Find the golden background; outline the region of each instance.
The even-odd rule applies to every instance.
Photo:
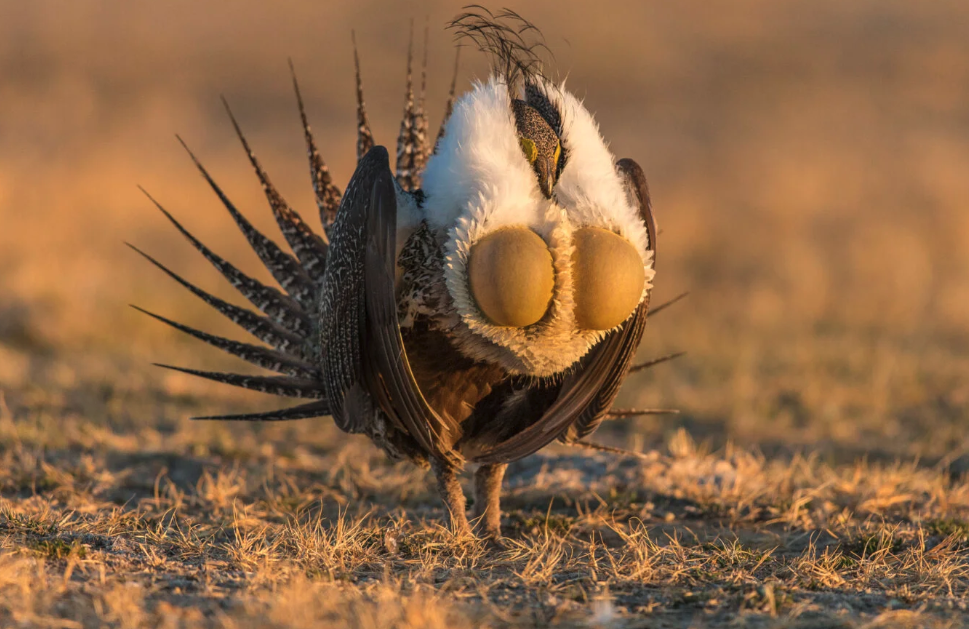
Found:
[[[681,426],[716,445],[729,440],[770,452],[804,448],[841,455],[950,457],[969,448],[966,432],[969,379],[969,6],[965,2],[807,1],[746,0],[741,2],[510,2],[541,28],[556,58],[552,68],[595,114],[616,156],[636,158],[648,174],[660,229],[656,303],[690,290],[690,298],[659,316],[648,328],[642,357],[683,349],[689,356],[628,382],[623,403],[680,407],[683,415],[624,421],[621,436],[653,441]],[[157,2],[0,2],[0,390],[15,413],[37,395],[92,387],[158,384],[169,394],[191,393],[265,407],[273,402],[155,370],[148,359],[204,367],[239,365],[125,307],[130,302],[214,332],[236,334],[232,326],[122,245],[130,240],[208,290],[237,301],[231,290],[136,189],[142,184],[204,242],[249,272],[266,279],[236,228],[173,137],[180,133],[244,213],[275,237],[270,212],[218,99],[225,94],[268,172],[291,204],[317,224],[287,60],[293,58],[321,150],[342,189],[353,170],[355,131],[350,28],[356,29],[371,123],[378,143],[393,146],[401,113],[410,19],[414,19],[419,54],[425,18],[430,27],[428,101],[432,130],[437,130],[453,65],[453,37],[441,28],[462,6],[451,2]],[[484,56],[468,48],[462,51],[459,90],[488,71]]]

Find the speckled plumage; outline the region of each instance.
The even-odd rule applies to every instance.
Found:
[[[229,111],[230,118],[292,255],[251,226],[192,154],[192,159],[282,289],[266,286],[246,275],[199,242],[159,204],[155,204],[182,234],[263,314],[237,307],[200,290],[143,253],[151,262],[270,347],[232,341],[145,311],[160,321],[280,376],[228,374],[162,366],[219,382],[311,402],[278,411],[206,418],[273,421],[331,415],[341,431],[364,434],[390,455],[434,468],[448,510],[458,529],[468,529],[456,473],[469,461],[484,465],[475,477],[476,511],[486,535],[496,535],[499,525],[498,494],[505,464],[535,452],[556,439],[569,442],[584,438],[605,418],[629,369],[646,322],[649,283],[637,308],[624,323],[608,331],[575,330],[570,292],[571,234],[575,225],[603,225],[631,238],[652,278],[656,238],[644,177],[633,161],[614,163],[593,125],[566,107],[582,107],[518,59],[503,60],[522,84],[517,92],[495,81],[479,84],[454,107],[455,123],[449,122],[454,85],[433,153],[429,145],[424,107],[424,70],[419,97],[414,98],[409,52],[404,113],[398,138],[396,172],[391,172],[387,150],[374,145],[364,105],[359,59],[354,45],[357,97],[357,169],[343,193],[335,186],[314,141],[294,74],[293,79],[323,236],[317,235],[275,189]],[[461,264],[476,238],[515,222],[530,221],[552,251],[558,287],[549,312],[539,323],[522,330],[492,330],[478,320]],[[448,189],[446,178],[462,172],[455,161],[474,160],[474,116],[488,112],[501,124],[476,131],[508,135],[488,169],[464,168],[476,191]],[[540,186],[542,176],[521,154],[520,137],[531,140],[543,158],[558,157],[549,188],[563,180],[571,206]],[[568,152],[592,143],[602,172],[591,180],[569,176]],[[571,147],[565,116],[581,127]],[[429,187],[419,188],[426,167],[434,173]],[[500,174],[514,172],[517,183],[505,186]],[[476,33],[490,32],[486,19],[473,25]],[[603,197],[622,208],[600,207]],[[508,35],[501,28],[489,42]],[[529,50],[512,45],[508,54]]]

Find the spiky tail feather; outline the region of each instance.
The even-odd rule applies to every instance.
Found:
[[[373,137],[370,128],[365,106],[360,65],[355,37],[355,33],[351,30],[351,37],[353,46],[355,71],[357,106],[357,160],[358,162],[367,154],[374,144]]]
[[[255,228],[236,208],[184,142],[179,139],[202,175],[219,198],[264,264],[285,292],[263,284],[246,275],[205,246],[149,195],[151,200],[165,216],[222,275],[265,316],[228,303],[198,288],[137,248],[133,248],[160,269],[238,325],[272,348],[244,343],[210,334],[138,308],[142,312],[170,326],[259,367],[284,374],[280,376],[263,376],[203,371],[163,365],[158,366],[233,386],[282,396],[315,399],[312,403],[277,411],[231,416],[212,416],[204,419],[234,419],[252,421],[275,421],[328,415],[329,411],[316,361],[316,307],[328,249],[327,241],[315,233],[296,211],[290,207],[276,189],[252,150],[226,102],[226,109],[234,129],[259,180],[281,232],[296,256],[289,254]],[[309,127],[293,75],[317,202],[324,218],[339,192],[332,184]]]
[[[318,150],[309,125],[292,60],[289,63],[295,93],[306,144],[311,176],[321,222],[325,232],[334,221],[342,196],[338,187],[332,182],[332,178],[327,167]]]

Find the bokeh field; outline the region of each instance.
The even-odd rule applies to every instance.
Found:
[[[200,239],[252,275],[270,279],[173,136],[179,132],[246,215],[269,234],[277,233],[263,196],[221,106],[224,94],[278,188],[304,216],[317,221],[287,61],[292,58],[324,157],[342,188],[353,170],[355,133],[350,29],[356,30],[372,127],[379,144],[396,142],[411,18],[420,51],[425,19],[429,26],[428,109],[436,132],[454,61],[453,41],[442,28],[461,2],[89,2],[0,0],[0,626],[86,627],[201,626],[225,627],[690,626],[819,627],[963,626],[969,622],[969,5],[964,2],[745,0],[734,2],[508,2],[543,29],[557,71],[595,114],[616,155],[637,159],[649,177],[659,228],[655,302],[691,294],[650,321],[640,358],[684,350],[685,356],[628,379],[619,405],[679,408],[681,414],[615,420],[595,434],[596,441],[642,452],[640,459],[556,446],[512,466],[507,477],[503,547],[456,539],[440,527],[442,509],[424,471],[388,461],[363,438],[345,436],[324,419],[275,426],[192,423],[190,415],[271,408],[277,401],[160,370],[150,362],[242,370],[239,363],[128,308],[130,302],[203,329],[243,339],[244,335],[123,245],[130,241],[220,297],[243,303],[136,188],[143,185]],[[488,72],[482,54],[462,49],[458,89]]]

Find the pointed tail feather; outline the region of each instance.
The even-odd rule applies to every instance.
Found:
[[[223,103],[238,137],[255,171],[281,231],[284,237],[298,258],[304,270],[318,285],[321,281],[325,267],[327,245],[303,220],[301,216],[288,204],[274,186],[249,145],[225,98],[223,98]]]
[[[178,230],[235,288],[255,306],[276,322],[297,335],[308,336],[312,328],[311,320],[295,300],[272,287],[266,286],[245,274],[213,252],[190,233],[157,201],[146,190],[141,190]]]
[[[657,365],[668,361],[673,360],[686,354],[686,351],[682,351],[662,356],[631,367],[629,373],[633,373],[650,368]]]
[[[308,309],[315,308],[317,287],[295,258],[281,250],[278,245],[258,231],[236,208],[213,179],[181,138],[176,136],[204,178],[222,202],[239,227],[258,256],[282,288],[302,305]]]
[[[269,319],[229,303],[210,294],[187,281],[147,254],[130,244],[125,243],[131,248],[168,275],[225,316],[261,341],[270,345],[283,352],[308,359],[307,351],[304,347],[304,339]]]
[[[679,409],[668,409],[657,408],[653,409],[611,409],[605,416],[613,418],[622,417],[631,417],[649,415],[679,414],[680,413]]]
[[[204,332],[169,319],[136,306],[132,305],[132,308],[212,346],[243,359],[253,365],[276,372],[300,378],[319,378],[319,371],[311,364],[298,358],[264,347],[231,340]]]
[[[250,390],[288,397],[319,399],[325,398],[322,383],[314,379],[298,378],[288,376],[261,376],[204,371],[158,363],[154,363],[155,366]]]
[[[357,161],[359,162],[370,150],[374,144],[373,137],[370,128],[366,112],[359,58],[355,38],[355,33],[351,30],[351,37],[353,44],[356,84],[357,108]]]
[[[331,414],[327,401],[317,401],[288,408],[260,413],[193,417],[192,420],[216,420],[239,421],[287,421],[326,416]]]
[[[339,189],[333,182],[329,171],[318,150],[309,125],[292,61],[290,60],[290,68],[300,116],[306,143],[312,181],[321,222],[324,229],[324,235],[335,219],[342,195]]]
[[[417,188],[415,177],[415,151],[413,127],[415,115],[415,108],[412,78],[413,43],[413,22],[412,20],[407,60],[405,102],[397,143],[396,170],[396,178],[401,187],[405,190],[410,191]]]
[[[421,86],[414,113],[412,124],[412,128],[414,151],[414,164],[416,183],[415,188],[420,187],[421,177],[431,152],[431,147],[427,137],[428,123],[425,109],[429,32],[429,26],[425,23],[421,77]]]
[[[435,142],[433,152],[436,153],[439,145],[444,136],[447,123],[452,113],[459,67],[460,52],[461,48],[457,46],[455,57],[454,70],[443,117]]]
[[[653,316],[664,310],[688,296],[689,294],[688,292],[684,292],[671,299],[666,302],[654,307],[649,310],[649,316]]]

